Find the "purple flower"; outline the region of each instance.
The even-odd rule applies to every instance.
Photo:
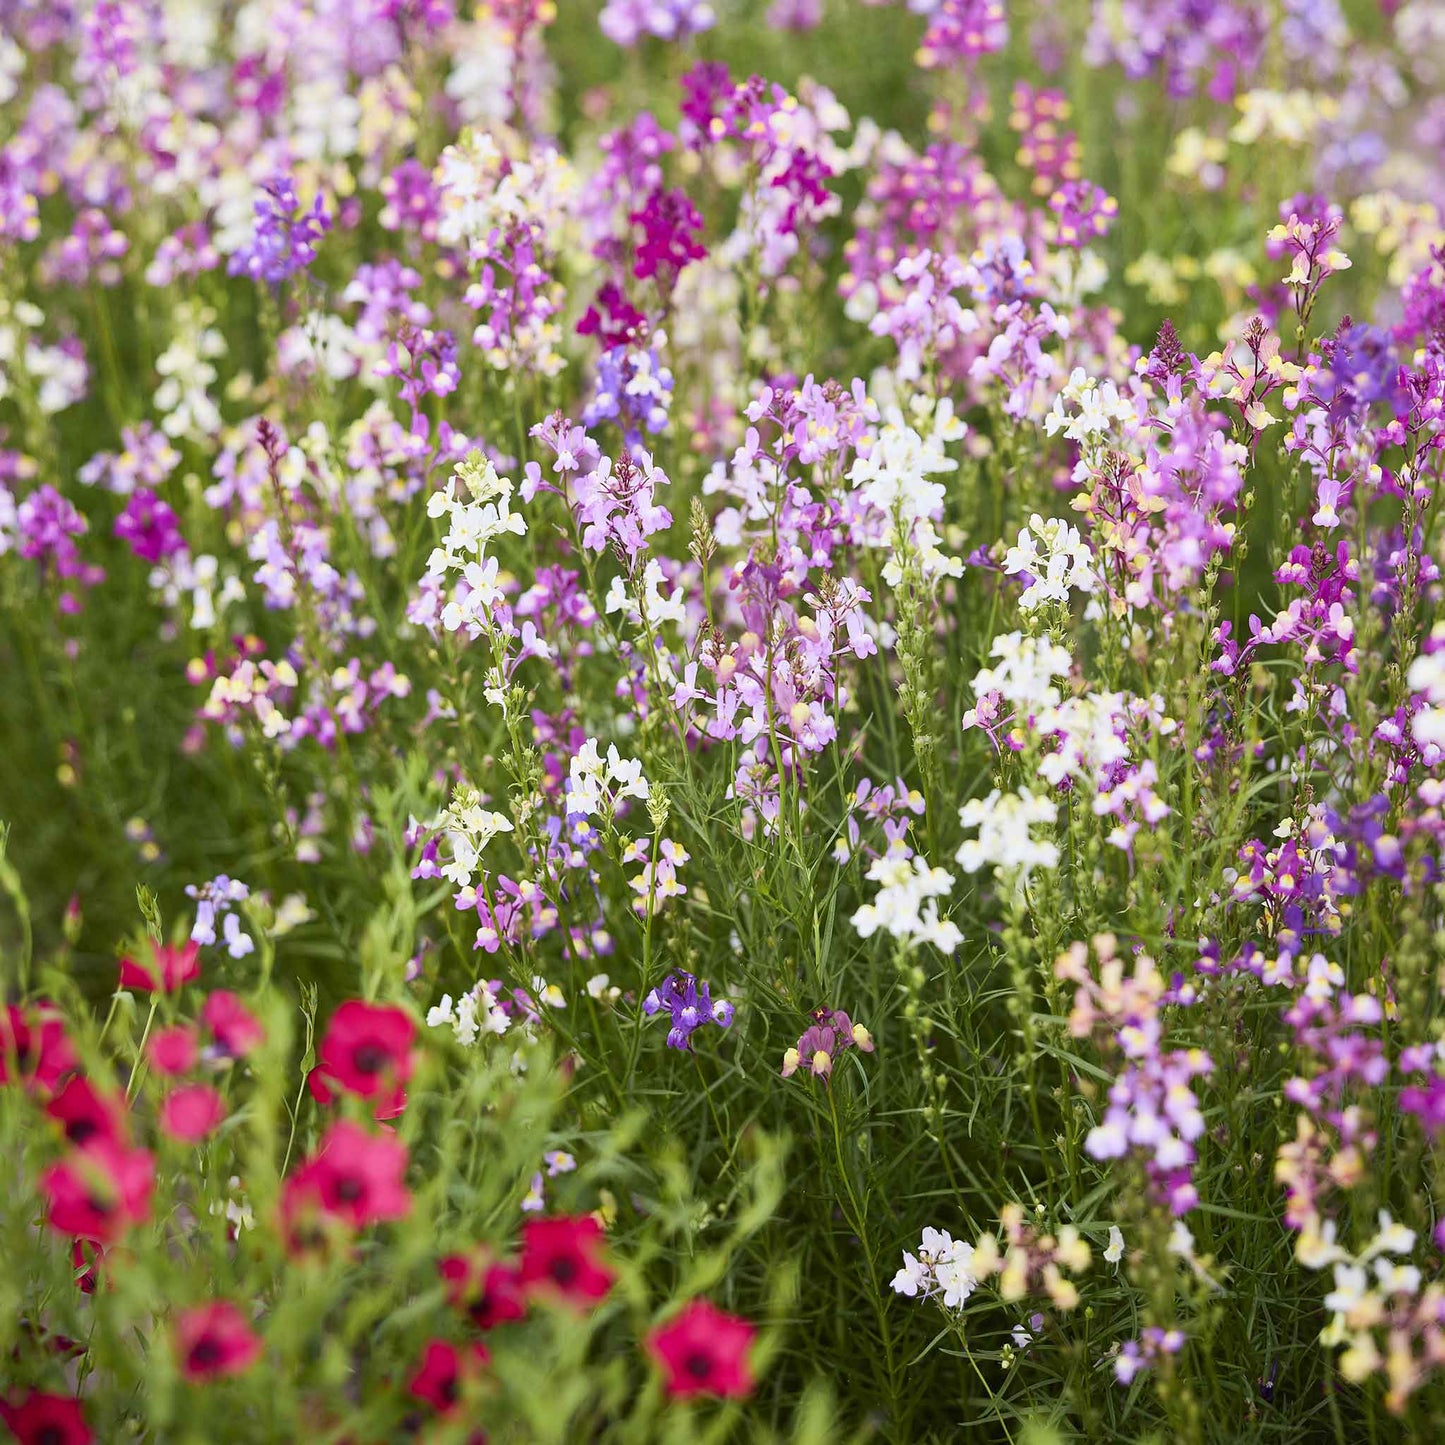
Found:
[[[139,488],[130,496],[124,509],[115,520],[114,534],[127,543],[135,555],[143,560],[154,563],[183,550],[185,545],[174,510],[147,488]]]
[[[667,976],[661,985],[648,993],[642,1004],[643,1013],[651,1017],[666,1008],[670,1013],[671,1025],[666,1041],[668,1046],[680,1050],[691,1049],[691,1035],[705,1023],[712,1022],[723,1028],[729,1027],[734,1017],[734,1005],[724,1000],[712,1002],[708,984],[701,983],[690,973],[682,971]]]
[[[262,196],[254,203],[255,227],[250,242],[233,255],[228,265],[228,274],[248,276],[275,286],[309,267],[315,258],[317,244],[331,227],[331,218],[319,193],[308,209],[303,209],[291,177],[282,173],[262,185]]]

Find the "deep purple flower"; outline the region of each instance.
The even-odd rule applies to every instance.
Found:
[[[701,983],[690,973],[681,971],[666,976],[660,987],[649,992],[642,1004],[643,1012],[650,1017],[666,1008],[670,1013],[671,1025],[666,1044],[675,1049],[686,1050],[691,1048],[691,1035],[701,1026],[710,1021],[724,1028],[729,1027],[734,1017],[734,1006],[726,1000],[712,1001],[708,984]]]

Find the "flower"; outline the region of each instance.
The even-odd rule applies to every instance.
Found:
[[[171,1137],[182,1142],[198,1143],[214,1131],[227,1116],[228,1111],[221,1095],[210,1085],[197,1083],[178,1087],[167,1094],[161,1106],[160,1123],[162,1130]]]
[[[19,1078],[30,1089],[44,1093],[53,1092],[64,1078],[78,1067],[79,1060],[67,1035],[62,1017],[56,1009],[44,1004],[28,1008],[12,1004],[0,1012],[0,1083],[10,1083]]]
[[[286,1182],[282,1199],[282,1221],[294,1245],[306,1242],[298,1227],[305,1221],[333,1222],[353,1230],[404,1217],[410,1210],[410,1197],[404,1183],[409,1151],[402,1141],[388,1135],[373,1135],[360,1125],[346,1119],[329,1126],[315,1151]]]
[[[874,859],[867,872],[867,878],[881,885],[873,902],[860,906],[850,918],[860,937],[867,938],[881,930],[911,947],[919,943],[930,943],[946,954],[952,954],[964,938],[954,923],[939,917],[937,899],[946,898],[954,883],[954,876],[945,869],[930,867],[921,855],[906,856],[906,850]]]
[[[713,1003],[707,983],[700,984],[692,974],[681,971],[667,976],[659,987],[650,991],[642,1003],[643,1012],[650,1016],[666,1008],[670,1011],[672,1026],[667,1037],[667,1046],[681,1050],[691,1049],[691,1035],[703,1024],[710,1021],[723,1028],[729,1027],[734,1017],[733,1005],[725,1000]]]
[[[891,1282],[894,1292],[910,1297],[936,1297],[948,1310],[961,1308],[978,1284],[975,1268],[975,1247],[962,1241],[955,1241],[948,1231],[928,1227],[923,1230],[917,1255],[904,1251],[904,1263]]]
[[[122,957],[120,965],[119,988],[124,989],[136,989],[145,992],[171,993],[199,976],[198,945],[192,940],[183,945],[155,944],[151,946],[151,961],[146,963],[129,956]]]
[[[243,1058],[266,1039],[264,1027],[241,999],[230,991],[217,989],[207,997],[201,1011],[201,1020],[209,1028],[221,1050],[233,1058]]]
[[[130,1225],[148,1218],[155,1178],[154,1157],[145,1149],[130,1149],[99,1134],[84,1148],[75,1150],[45,1171],[39,1183],[47,1199],[47,1223],[55,1231],[106,1244],[116,1241]]]
[[[102,1095],[87,1079],[79,1075],[72,1075],[46,1106],[46,1112],[61,1124],[68,1142],[75,1147],[84,1147],[99,1138],[123,1148],[127,1142],[126,1117],[123,1097]]]
[[[222,1300],[179,1312],[175,1325],[174,1344],[182,1375],[188,1382],[199,1383],[222,1377],[239,1375],[251,1367],[262,1354],[262,1341],[238,1307],[230,1301]]]
[[[524,1318],[527,1312],[526,1297],[521,1274],[515,1267],[498,1262],[484,1248],[467,1253],[446,1256],[438,1266],[451,1305],[464,1311],[478,1329],[487,1330],[499,1324]]]
[[[854,1046],[865,1052],[873,1052],[875,1046],[871,1034],[861,1025],[854,1025],[843,1010],[818,1009],[812,1015],[813,1023],[798,1040],[797,1046],[786,1051],[781,1072],[784,1078],[790,1077],[805,1060],[815,1076],[828,1077],[831,1073],[834,1057]]]
[[[489,1362],[490,1354],[481,1342],[473,1342],[464,1351],[448,1341],[433,1339],[426,1345],[420,1366],[410,1380],[409,1389],[412,1395],[430,1404],[440,1413],[450,1413],[458,1406],[465,1380],[475,1377],[480,1368]]]
[[[180,1075],[195,1067],[199,1058],[196,1030],[189,1024],[180,1024],[158,1030],[152,1034],[146,1045],[146,1058],[158,1074],[167,1077]]]
[[[606,1263],[600,1223],[591,1216],[560,1216],[529,1221],[523,1226],[520,1277],[528,1295],[551,1295],[574,1305],[585,1307],[603,1298],[611,1289],[616,1275]]]
[[[316,1083],[339,1088],[363,1098],[373,1098],[384,1091],[394,1096],[414,1071],[416,1024],[405,1011],[395,1006],[373,1005],[359,999],[343,1003],[333,1014],[317,1052]]]
[[[692,1301],[668,1323],[654,1328],[647,1336],[647,1352],[663,1372],[668,1395],[684,1399],[703,1394],[724,1398],[744,1398],[752,1393],[755,1383],[746,1357],[756,1332],[750,1321],[721,1311],[704,1298]]]
[[[86,1421],[81,1401],[69,1396],[47,1393],[32,1389],[22,1396],[10,1396],[8,1400],[0,1400],[0,1418],[12,1433],[19,1445],[89,1445],[95,1438]]]

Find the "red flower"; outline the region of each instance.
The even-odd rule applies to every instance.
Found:
[[[0,1402],[0,1417],[21,1445],[89,1445],[95,1438],[87,1425],[81,1404],[78,1400],[71,1397],[30,1390],[25,1396]]]
[[[68,1142],[78,1147],[87,1146],[101,1139],[122,1148],[128,1141],[125,1106],[122,1097],[102,1095],[85,1077],[77,1074],[70,1077],[46,1107],[46,1111],[61,1124]]]
[[[520,1277],[529,1295],[540,1293],[559,1296],[570,1303],[585,1306],[603,1298],[611,1288],[616,1276],[606,1263],[600,1223],[592,1216],[531,1219],[523,1226]]]
[[[31,1009],[11,1004],[0,1015],[0,1083],[9,1083],[18,1079],[34,1090],[52,1093],[64,1077],[78,1068],[79,1060],[67,1035],[61,1014],[50,1005],[40,1004]]]
[[[358,1230],[373,1223],[403,1218],[410,1209],[410,1197],[403,1182],[409,1155],[405,1144],[393,1136],[373,1136],[355,1122],[340,1120],[324,1133],[317,1150],[286,1182],[282,1202],[283,1224],[295,1245],[302,1242],[298,1227],[308,1218],[335,1221]]]
[[[413,1396],[430,1404],[440,1413],[449,1413],[459,1404],[464,1383],[475,1378],[490,1360],[490,1355],[485,1346],[477,1342],[462,1351],[448,1341],[432,1340],[426,1346],[420,1367],[410,1381],[410,1391]]]
[[[189,941],[180,947],[164,944],[151,946],[152,958],[149,963],[143,963],[128,956],[122,958],[120,964],[119,988],[136,989],[145,992],[174,992],[186,983],[199,977],[198,944]]]
[[[214,1131],[227,1116],[228,1112],[224,1100],[217,1090],[207,1084],[198,1083],[178,1086],[166,1096],[161,1106],[160,1127],[171,1137],[183,1142],[198,1143]]]
[[[335,1010],[318,1050],[317,1083],[324,1088],[334,1086],[363,1098],[390,1096],[411,1077],[415,1065],[414,1042],[417,1028],[411,1017],[400,1008],[350,1000]]]
[[[485,1250],[475,1250],[468,1254],[455,1254],[440,1260],[439,1273],[446,1286],[448,1300],[453,1307],[463,1310],[478,1329],[487,1330],[499,1324],[524,1318],[528,1309],[520,1273],[513,1267],[496,1262]]]
[[[175,1324],[175,1347],[182,1374],[190,1382],[202,1382],[224,1376],[239,1375],[251,1367],[262,1353],[262,1341],[238,1307],[229,1301],[222,1300],[180,1312]]]
[[[196,1032],[191,1025],[182,1024],[159,1030],[153,1034],[147,1044],[146,1055],[152,1067],[161,1075],[171,1077],[183,1074],[196,1066],[199,1054]]]
[[[671,1321],[652,1330],[647,1337],[647,1351],[663,1371],[668,1394],[680,1398],[705,1395],[742,1399],[751,1393],[755,1383],[746,1358],[755,1334],[754,1326],[746,1320],[719,1310],[706,1299],[693,1300]]]
[[[153,1155],[143,1149],[129,1149],[103,1137],[97,1137],[86,1148],[75,1150],[44,1173],[39,1182],[49,1201],[47,1221],[55,1231],[106,1244],[116,1241],[130,1225],[148,1218],[155,1175]]]
[[[201,1011],[201,1019],[211,1031],[221,1049],[226,1053],[237,1058],[244,1057],[265,1040],[265,1030],[261,1023],[237,995],[226,990],[215,990],[207,997]]]

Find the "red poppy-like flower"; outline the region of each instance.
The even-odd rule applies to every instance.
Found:
[[[175,1323],[175,1348],[182,1375],[190,1382],[202,1382],[216,1378],[241,1374],[257,1361],[262,1352],[262,1341],[238,1307],[230,1301],[221,1300],[180,1312]]]
[[[237,1058],[244,1057],[265,1040],[265,1029],[257,1018],[237,995],[227,990],[215,990],[207,997],[201,1011],[201,1019],[211,1031],[221,1049],[227,1054]]]
[[[213,1132],[227,1116],[228,1112],[224,1100],[217,1090],[207,1084],[196,1083],[177,1087],[165,1097],[160,1109],[160,1126],[169,1136],[182,1142],[197,1143]]]
[[[526,1300],[521,1276],[515,1267],[496,1262],[487,1251],[478,1249],[466,1254],[449,1255],[439,1262],[439,1273],[445,1284],[449,1303],[464,1312],[478,1329],[487,1330],[499,1324],[524,1318],[527,1312]]]
[[[148,1218],[155,1176],[154,1157],[145,1149],[129,1149],[103,1137],[96,1137],[85,1149],[76,1149],[43,1173],[40,1184],[48,1199],[47,1223],[56,1231],[105,1244],[114,1242],[133,1224]]]
[[[64,1078],[78,1068],[79,1060],[67,1035],[62,1015],[50,1005],[40,1004],[32,1008],[10,1005],[0,1012],[0,1084],[18,1080],[37,1092],[53,1092]]]
[[[410,1196],[403,1183],[409,1155],[405,1144],[393,1136],[374,1136],[354,1122],[343,1120],[332,1125],[324,1134],[315,1153],[287,1180],[282,1199],[282,1222],[294,1244],[301,1243],[304,1223],[335,1221],[354,1229],[404,1217],[410,1209]]]
[[[195,1028],[187,1023],[157,1030],[147,1042],[146,1057],[158,1074],[168,1077],[184,1074],[196,1066],[200,1055]]]
[[[411,1379],[409,1388],[413,1396],[430,1404],[440,1413],[450,1413],[460,1402],[464,1382],[475,1378],[491,1359],[485,1346],[478,1342],[473,1343],[464,1350],[449,1342],[437,1339],[430,1341],[424,1351],[420,1367]]]
[[[118,1146],[124,1146],[128,1141],[125,1106],[122,1096],[101,1094],[86,1078],[77,1074],[70,1077],[46,1106],[46,1112],[60,1123],[69,1142],[78,1147],[86,1146],[98,1139],[104,1139]]]
[[[32,1390],[22,1396],[12,1396],[7,1400],[0,1400],[0,1418],[21,1445],[89,1445],[95,1438],[87,1424],[80,1401],[71,1397]]]
[[[652,1330],[647,1337],[647,1351],[662,1370],[669,1395],[679,1398],[703,1395],[741,1399],[751,1394],[755,1383],[746,1357],[755,1335],[755,1327],[745,1319],[725,1313],[703,1298],[692,1301],[670,1321]]]
[[[361,1000],[349,1000],[334,1012],[317,1052],[319,1083],[324,1087],[335,1087],[363,1098],[391,1095],[411,1077],[415,1063],[416,1022],[403,1010],[393,1006],[373,1005]]]
[[[523,1226],[520,1276],[528,1294],[544,1293],[582,1307],[595,1302],[608,1294],[616,1275],[606,1263],[601,1226],[594,1217],[560,1217],[530,1220]]]
[[[155,944],[151,946],[151,960],[143,961],[127,956],[120,960],[119,988],[148,992],[173,992],[199,976],[200,968],[198,959],[199,945],[189,941],[183,945]]]

